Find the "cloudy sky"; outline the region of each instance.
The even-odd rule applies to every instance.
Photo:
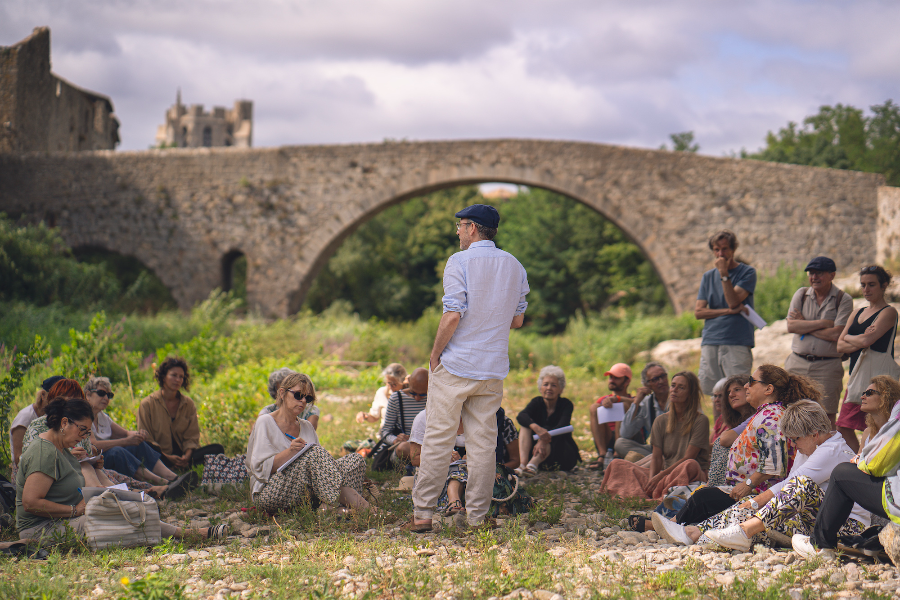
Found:
[[[900,3],[805,1],[710,2],[563,0],[241,0],[3,0],[0,4],[0,45],[14,44],[40,25],[51,26],[53,72],[76,84],[111,96],[122,125],[122,149],[144,149],[153,143],[156,129],[180,86],[184,102],[230,106],[237,97],[254,100],[254,146],[380,141],[386,138],[429,139],[520,137],[580,140],[656,148],[675,132],[693,130],[704,154],[719,155],[760,148],[766,132],[815,112],[820,105],[841,102],[863,107],[899,99],[900,65]]]

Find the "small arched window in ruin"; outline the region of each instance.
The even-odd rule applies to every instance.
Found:
[[[246,299],[247,261],[246,257],[242,251],[234,249],[224,255],[222,259],[222,279],[221,286],[223,291],[232,291],[237,298]]]
[[[203,128],[202,141],[202,145],[205,147],[212,147],[212,132],[211,127],[207,126]]]

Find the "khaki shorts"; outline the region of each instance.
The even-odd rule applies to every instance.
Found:
[[[747,346],[731,345],[701,345],[701,360],[698,375],[703,393],[711,396],[715,384],[721,379],[735,375],[751,375],[752,363],[752,355],[751,348]]]
[[[785,361],[784,368],[790,373],[806,377],[820,384],[823,388],[824,393],[821,404],[827,413],[831,415],[837,414],[841,398],[844,369],[840,357],[831,360],[809,361],[797,355],[792,352]]]

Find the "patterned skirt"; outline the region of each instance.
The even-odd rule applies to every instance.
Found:
[[[332,505],[336,504],[342,487],[351,487],[362,495],[366,464],[360,455],[352,453],[335,460],[322,446],[314,446],[283,471],[274,475],[260,492],[253,495],[253,501],[257,507],[268,512],[290,509],[297,506],[310,505],[313,497],[320,501]]]
[[[806,476],[800,476],[790,480],[767,504],[757,510],[739,508],[739,503],[696,525],[702,534],[697,544],[715,543],[705,535],[708,530],[725,528],[735,524],[739,524],[753,517],[757,517],[762,520],[768,530],[774,530],[790,537],[796,534],[811,535],[815,522],[816,516],[824,499],[824,491],[812,480]],[[861,522],[851,518],[840,528],[839,535],[860,535],[866,528]],[[751,543],[772,544],[763,532],[751,538]]]

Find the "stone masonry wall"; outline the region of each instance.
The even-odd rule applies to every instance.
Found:
[[[804,265],[813,255],[832,255],[841,270],[875,259],[881,175],[584,143],[525,140],[490,140],[289,147],[259,149],[210,149],[10,156],[0,156],[0,209],[13,215],[56,223],[69,244],[100,246],[139,258],[159,275],[183,307],[188,307],[222,284],[222,257],[237,249],[248,256],[248,301],[266,314],[285,315],[297,310],[315,275],[346,237],[370,217],[393,204],[430,191],[459,184],[502,181],[542,187],[571,196],[598,210],[625,231],[646,252],[664,283],[677,311],[692,309],[701,274],[713,265],[706,238],[721,227],[734,229],[741,243],[738,254],[766,274],[781,265]]]

